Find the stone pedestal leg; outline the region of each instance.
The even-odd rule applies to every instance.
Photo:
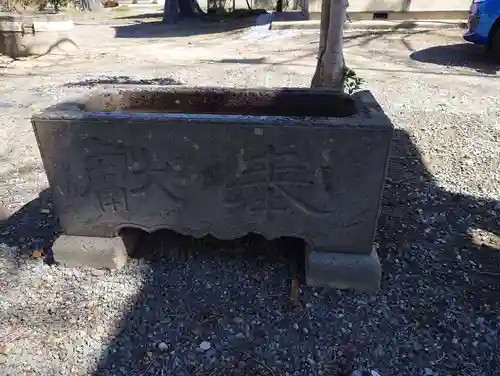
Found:
[[[381,266],[377,252],[374,249],[371,254],[354,254],[327,252],[308,249],[306,252],[306,281],[308,285],[313,286],[331,287],[341,289],[353,289],[360,292],[364,292],[373,293],[378,291],[380,287],[381,273]]]
[[[54,260],[68,267],[88,267],[110,269],[120,269],[126,264],[128,256],[127,250],[130,250],[135,244],[135,239],[131,237],[115,237],[109,238],[80,236],[60,235],[54,243],[52,248]]]

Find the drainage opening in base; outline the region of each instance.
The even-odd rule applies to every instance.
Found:
[[[374,13],[373,14],[373,20],[388,20],[388,12],[376,12]]]
[[[253,263],[258,263],[264,266],[276,263],[283,263],[289,268],[292,278],[296,278],[301,282],[305,282],[305,241],[301,239],[292,237],[285,237],[269,240],[258,234],[252,233],[240,238],[229,240],[222,240],[209,235],[199,238],[180,234],[164,228],[151,233],[135,228],[128,227],[121,230],[120,235],[124,240],[131,259],[139,260],[143,262],[171,261],[176,262],[184,262],[193,261],[208,254],[219,259],[231,258]]]

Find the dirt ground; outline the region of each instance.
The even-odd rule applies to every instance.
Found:
[[[129,13],[101,19],[77,18],[73,39],[80,49],[71,55],[57,54],[14,61],[0,57],[0,199],[4,212],[0,224],[0,364],[2,375],[239,375],[348,375],[365,369],[385,375],[495,375],[500,373],[499,323],[500,271],[500,66],[485,58],[480,48],[462,42],[460,30],[409,31],[405,33],[350,32],[345,35],[346,63],[363,78],[396,127],[386,187],[376,240],[383,267],[382,292],[372,296],[350,292],[326,292],[302,287],[300,307],[290,308],[288,303],[289,275],[286,265],[247,244],[210,244],[180,240],[189,255],[184,261],[167,254],[153,260],[135,259],[121,272],[67,269],[49,265],[31,253],[36,249],[48,249],[59,231],[30,120],[31,114],[67,96],[84,93],[96,84],[130,83],[235,86],[308,87],[313,74],[319,35],[314,31],[268,31],[266,25],[244,28],[221,23],[207,26],[188,24],[172,27],[159,24],[156,16],[141,18]]]

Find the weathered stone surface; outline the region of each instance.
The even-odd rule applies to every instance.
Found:
[[[56,51],[68,52],[76,49],[76,45],[70,36],[70,32],[73,28],[73,21],[66,15],[60,14],[38,13],[24,13],[20,14],[4,13],[0,13],[0,54],[6,55],[13,58],[18,58],[33,55],[41,55]]]
[[[123,227],[135,227],[150,231],[166,228],[198,237],[209,234],[225,240],[255,232],[270,238],[293,236],[304,239],[312,250],[371,255],[393,126],[369,93],[364,91],[353,97],[325,90],[297,89],[274,90],[196,89],[173,87],[140,87],[117,87],[96,91],[89,97],[58,105],[34,116],[32,120],[62,226],[67,235],[114,237]]]
[[[56,240],[52,248],[54,260],[68,267],[78,267],[87,266],[96,268],[119,269],[125,265],[127,260],[127,249],[123,239],[120,237],[107,238],[99,237],[73,236],[61,235]]]

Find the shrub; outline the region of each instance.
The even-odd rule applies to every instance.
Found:
[[[69,3],[69,0],[49,0],[50,4],[53,6],[55,11],[57,12],[62,8],[67,7]]]
[[[51,4],[56,12],[62,8],[68,6],[70,0],[0,0],[0,7],[8,11],[16,11],[25,10],[29,8],[34,9],[41,11],[45,10],[48,4]]]

